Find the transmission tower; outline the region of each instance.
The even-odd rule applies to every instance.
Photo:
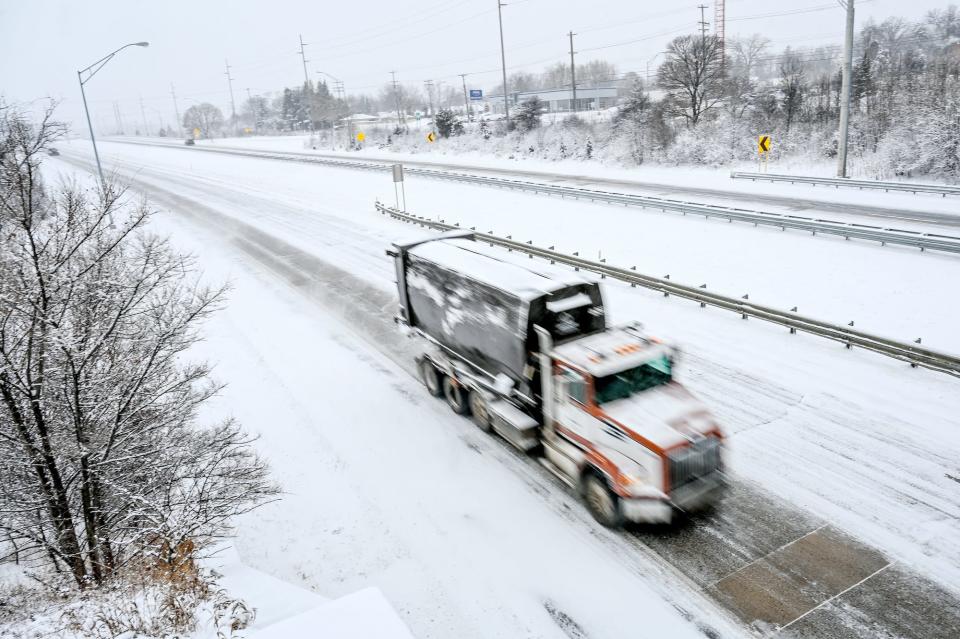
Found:
[[[715,35],[718,41],[721,60],[721,64],[725,64],[725,0],[715,0],[714,7],[715,9],[714,24]]]

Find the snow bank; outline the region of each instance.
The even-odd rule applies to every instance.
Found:
[[[326,639],[414,639],[412,635],[380,591],[376,588],[369,588],[328,603],[298,615],[273,624],[266,628],[248,635],[248,639],[285,639],[315,637]]]

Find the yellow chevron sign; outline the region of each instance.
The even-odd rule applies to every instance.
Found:
[[[758,137],[758,153],[762,154],[769,152],[772,144],[770,135],[762,135]]]
[[[427,141],[432,143],[433,142],[437,139],[437,137],[435,133],[431,131],[426,137]]]

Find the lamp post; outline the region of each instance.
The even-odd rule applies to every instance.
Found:
[[[87,121],[101,185],[105,187],[105,180],[103,174],[92,125],[84,89],[84,85],[108,62],[118,53],[122,50],[128,47],[133,46],[145,47],[149,46],[149,42],[137,42],[127,44],[110,53],[87,67],[78,71],[78,80],[80,84],[81,92]],[[85,80],[83,76],[84,72],[88,74]]]

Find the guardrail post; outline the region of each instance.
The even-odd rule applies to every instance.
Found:
[[[748,319],[748,315],[745,313],[741,307],[741,318],[745,320]],[[742,298],[742,299],[747,300],[749,300],[749,294],[745,294]]]
[[[701,308],[705,308],[706,307],[706,303],[702,301],[700,301],[700,306]],[[704,289],[708,288],[707,287],[706,283],[705,283],[699,286],[701,287],[698,288]]]
[[[845,345],[847,349],[851,349],[852,345],[850,341],[848,340]],[[849,322],[848,326],[853,327],[854,327],[855,323],[856,322],[852,321],[850,322]]]
[[[789,329],[790,334],[796,334],[796,327],[791,326]],[[795,306],[794,307],[790,309],[790,311],[796,313],[799,307]]]

